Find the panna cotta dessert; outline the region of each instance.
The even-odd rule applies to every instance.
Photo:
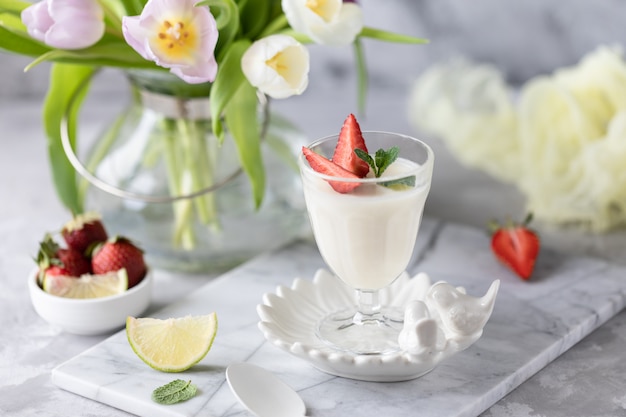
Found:
[[[360,355],[393,353],[399,350],[398,338],[403,325],[404,311],[381,305],[378,292],[389,285],[405,271],[411,259],[417,236],[426,199],[430,188],[434,157],[432,150],[425,143],[406,135],[384,132],[362,132],[354,116],[349,114],[339,134],[321,139],[302,149],[302,155],[299,160],[306,205],[315,239],[322,257],[336,277],[355,290],[354,303],[324,317],[317,324],[316,335],[324,342],[336,349]]]
[[[338,277],[351,287],[364,290],[376,290],[386,287],[405,270],[411,258],[429,188],[430,182],[416,186],[408,186],[403,184],[387,186],[381,184],[413,177],[422,167],[416,163],[400,157],[389,166],[379,178],[371,178],[370,173],[361,184],[349,193],[339,193],[332,188],[327,180],[318,176],[311,172],[303,174],[304,193],[312,229],[320,252],[325,262]]]

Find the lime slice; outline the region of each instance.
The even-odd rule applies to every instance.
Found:
[[[125,269],[123,268],[117,271],[104,274],[95,275],[85,274],[78,278],[66,276],[53,276],[47,275],[44,277],[43,286],[44,291],[53,295],[68,298],[82,299],[97,298],[115,295],[125,292],[128,288],[128,277]]]
[[[217,318],[216,313],[201,316],[188,316],[180,318],[171,318],[163,320],[152,318],[140,318],[128,317],[126,323],[126,332],[128,340],[134,352],[147,364],[154,369],[165,372],[180,372],[190,368],[206,356],[211,347],[217,331]]]

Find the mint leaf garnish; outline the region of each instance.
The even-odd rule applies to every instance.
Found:
[[[152,400],[160,404],[169,405],[184,401],[185,401],[196,395],[197,387],[190,382],[192,381],[185,381],[177,378],[176,380],[155,389],[152,394]]]
[[[380,177],[385,170],[398,158],[399,150],[398,146],[395,146],[386,151],[380,148],[375,155],[375,160],[377,168],[376,177]]]
[[[401,190],[415,187],[415,176],[406,177],[381,183],[383,186],[397,190]]]
[[[376,165],[374,159],[367,153],[361,149],[359,148],[355,148],[354,151],[358,157],[368,163],[368,164],[376,173]]]
[[[384,171],[397,159],[399,152],[399,148],[395,146],[386,151],[382,148],[376,151],[374,159],[367,153],[357,147],[354,151],[358,157],[368,163],[377,178],[381,176]]]
[[[374,156],[374,158],[363,150],[356,148],[354,151],[358,157],[368,163],[377,178],[379,178],[386,169],[398,158],[399,152],[399,148],[395,146],[387,150],[381,149],[377,150]],[[415,186],[415,176],[409,176],[407,177],[379,183],[386,187],[396,190],[400,190],[413,187]]]

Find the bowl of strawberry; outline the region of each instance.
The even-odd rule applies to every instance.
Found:
[[[150,303],[152,291],[152,277],[145,262],[142,250],[127,238],[119,236],[109,236],[99,216],[93,213],[87,213],[76,217],[64,225],[60,233],[60,239],[56,239],[52,234],[46,234],[41,242],[36,258],[37,265],[29,275],[28,285],[32,303],[35,310],[45,321],[70,333],[84,335],[103,334],[123,327],[128,316],[138,316],[146,310]]]

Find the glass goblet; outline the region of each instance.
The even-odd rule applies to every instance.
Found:
[[[431,185],[434,157],[432,149],[420,140],[405,135],[385,132],[362,132],[369,151],[374,154],[377,149],[399,148],[399,158],[377,178],[371,172],[364,178],[342,178],[323,174],[313,170],[304,156],[299,157],[299,162],[306,205],[314,236],[322,258],[336,276],[356,292],[356,304],[330,314],[319,321],[316,331],[318,337],[336,349],[357,354],[383,354],[398,351],[398,335],[402,328],[404,311],[380,304],[379,291],[389,285],[405,271],[412,257],[425,202]],[[307,147],[331,160],[339,135],[333,135],[316,141]],[[334,191],[329,182],[355,182],[359,185],[347,194]]]

